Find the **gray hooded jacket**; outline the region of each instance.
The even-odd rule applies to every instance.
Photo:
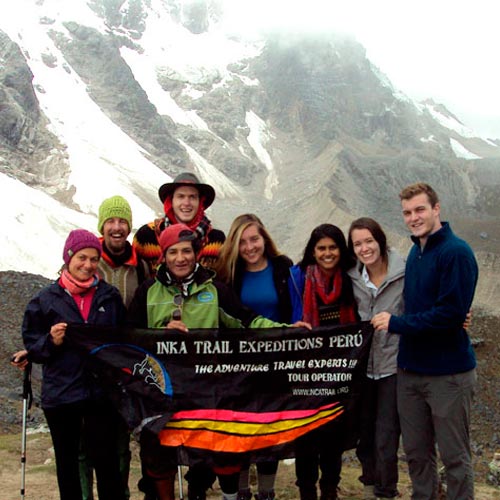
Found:
[[[369,320],[376,314],[383,311],[396,315],[401,315],[404,311],[403,289],[404,285],[405,261],[394,249],[388,249],[388,271],[385,279],[374,296],[367,287],[362,276],[363,265],[358,262],[356,266],[349,270],[348,274],[352,281],[354,295],[361,320]],[[378,377],[382,375],[397,374],[397,360],[399,340],[399,335],[393,334],[386,331],[374,332],[367,370],[367,376]]]

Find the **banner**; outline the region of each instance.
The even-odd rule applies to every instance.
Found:
[[[202,450],[219,453],[246,453],[261,458],[270,452],[274,458],[293,456],[293,441],[314,430],[337,421],[352,423],[357,420],[356,407],[365,374],[373,327],[367,322],[348,325],[316,328],[312,331],[300,329],[191,330],[187,333],[170,330],[107,328],[84,325],[68,325],[67,338],[77,347],[90,353],[92,369],[98,374],[99,382],[108,390],[131,428],[140,428],[144,425],[158,433],[162,444],[198,452]]]

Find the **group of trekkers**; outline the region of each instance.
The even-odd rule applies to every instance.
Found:
[[[473,477],[469,431],[470,413],[476,378],[474,353],[464,323],[471,307],[478,275],[477,263],[470,247],[453,233],[448,223],[441,221],[439,198],[430,185],[420,182],[405,187],[400,194],[402,214],[414,243],[406,260],[390,247],[380,223],[366,216],[352,222],[346,237],[340,228],[327,222],[313,229],[297,265],[280,251],[258,215],[244,214],[235,218],[227,235],[213,227],[205,212],[215,200],[215,190],[187,171],[158,189],[164,216],[136,230],[132,244],[128,240],[133,228],[131,206],[121,195],[104,200],[99,208],[97,229],[101,238],[84,229],[71,230],[63,247],[63,265],[58,279],[35,296],[26,307],[22,328],[25,350],[15,353],[13,363],[21,367],[28,361],[42,364],[43,376],[41,402],[53,440],[60,500],[93,499],[93,470],[100,500],[129,499],[130,432],[95,376],[86,371],[84,356],[64,340],[68,323],[164,329],[185,332],[200,328],[314,327],[371,321],[374,331],[362,393],[359,426],[356,443],[345,443],[343,424],[334,422],[310,432],[295,442],[296,483],[300,500],[317,500],[329,500],[339,499],[343,451],[354,446],[361,465],[364,500],[398,497],[398,450],[401,435],[411,480],[413,500],[438,498],[437,449],[445,468],[448,499],[473,499]],[[257,461],[257,491],[253,492],[249,481],[250,462],[243,459],[238,471],[213,468],[201,462],[190,466],[186,475],[189,500],[204,499],[217,477],[224,500],[274,500],[278,460]],[[156,435],[144,431],[140,437],[142,477],[138,485],[146,500],[174,500],[174,484],[178,467],[176,449],[161,445]]]

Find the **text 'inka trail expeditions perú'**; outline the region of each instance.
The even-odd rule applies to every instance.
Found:
[[[236,341],[222,340],[195,340],[191,342],[183,341],[166,341],[156,342],[157,347],[156,354],[166,354],[171,355],[188,353],[188,344],[193,346],[195,353],[199,355],[227,354],[242,353],[240,354],[262,353],[289,352],[320,349],[324,347],[323,343],[325,339],[321,337],[309,337],[311,338],[293,339],[263,340],[241,340]],[[328,338],[329,348],[350,348],[362,346],[363,339],[362,332],[354,334],[337,335]]]

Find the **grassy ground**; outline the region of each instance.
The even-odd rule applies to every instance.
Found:
[[[54,458],[49,434],[45,433],[28,434],[27,441],[25,487],[25,499],[30,500],[55,500],[59,499],[56,482]],[[20,498],[21,478],[21,434],[0,435],[0,462],[2,466],[0,472],[0,498],[7,500]],[[340,498],[352,500],[362,500],[362,487],[357,478],[359,474],[359,465],[351,452],[345,454],[345,461],[342,473],[342,481],[340,487]],[[294,465],[286,462],[281,462],[277,477],[276,490],[276,500],[298,500],[298,492],[295,484]],[[140,476],[140,468],[137,445],[132,442],[133,460],[132,458],[130,483],[131,493],[131,500],[142,500],[143,496],[138,492],[136,487],[137,481]],[[476,485],[476,500],[500,500],[500,489],[482,483]],[[401,500],[410,500],[410,487],[404,461],[401,465],[400,488]],[[220,491],[217,486],[209,495],[210,500],[221,499]]]

